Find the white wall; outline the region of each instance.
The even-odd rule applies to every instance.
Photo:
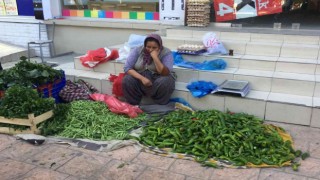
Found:
[[[10,22],[0,22],[0,41],[6,42],[15,45],[21,46],[27,48],[27,44],[29,41],[33,41],[39,39],[39,31],[38,24],[36,23],[30,23]],[[49,57],[50,56],[49,49],[50,48],[46,47],[42,49],[45,57]],[[43,32],[42,35],[42,40],[47,39],[47,33]],[[40,54],[39,48],[34,48],[37,56]]]
[[[78,53],[85,54],[89,50],[91,50],[103,47],[108,47],[120,44],[122,44],[128,40],[130,34],[140,34],[142,35],[154,32],[154,30],[143,30],[123,28],[118,28],[96,27],[90,27],[68,26],[56,26],[55,41],[55,49],[57,54],[64,53],[72,51]]]
[[[102,47],[107,47],[122,44],[127,41],[131,34],[138,34],[145,35],[156,31],[160,31],[172,26],[163,25],[158,21],[117,21],[113,20],[105,21],[97,21],[96,19],[88,20],[65,19],[61,20],[52,20],[44,21],[44,23],[49,24],[55,23],[54,41],[55,49],[57,55],[69,52],[74,52],[83,54],[90,50],[96,49]],[[3,18],[0,15],[0,41],[7,42],[16,45],[27,47],[27,42],[38,39],[38,24],[39,20],[35,20],[34,18],[16,17],[16,19],[11,17]],[[44,56],[47,57],[50,55],[49,48],[44,48]],[[36,55],[39,55],[39,48],[36,48]],[[49,36],[51,36],[51,28],[48,28]],[[46,34],[42,34],[42,37],[46,37]]]

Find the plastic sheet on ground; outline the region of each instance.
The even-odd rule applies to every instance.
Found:
[[[140,149],[136,140],[119,140],[101,141],[97,141],[85,139],[78,139],[66,138],[52,137],[48,137],[47,139],[46,137],[47,143],[66,144],[76,147],[82,148],[95,151],[102,151],[107,152],[115,150],[128,146],[136,146]]]

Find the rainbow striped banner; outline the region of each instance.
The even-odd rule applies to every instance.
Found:
[[[131,12],[125,11],[115,11],[95,10],[77,10],[63,9],[62,14],[63,16],[70,17],[80,17],[99,18],[103,18],[122,19],[126,19],[145,20],[159,20],[159,12],[145,12],[129,11]]]

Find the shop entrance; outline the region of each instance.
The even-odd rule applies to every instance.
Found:
[[[281,28],[284,29],[298,28],[299,29],[320,29],[320,0],[283,0],[282,4],[282,11],[281,13],[262,16],[259,16],[242,19],[238,19],[227,22],[229,23],[236,24],[240,24],[244,27],[265,28],[273,28],[275,23],[281,23]],[[214,12],[213,10],[211,21],[215,22]]]

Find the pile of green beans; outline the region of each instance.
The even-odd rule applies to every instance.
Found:
[[[63,131],[58,134],[58,136],[66,137],[71,138],[82,138],[98,140],[120,140],[128,138],[128,131],[135,128],[139,126],[139,123],[145,119],[146,115],[144,114],[139,115],[139,117],[133,119],[122,115],[118,115],[111,112],[103,102],[86,101],[83,100],[71,102],[70,107],[65,117],[66,117],[65,125]]]
[[[173,152],[184,153],[196,156],[196,160],[203,163],[210,158],[225,160],[237,166],[243,166],[249,163],[256,165],[266,164],[271,165],[282,166],[284,162],[295,160],[295,152],[290,141],[284,141],[274,126],[266,126],[261,119],[251,115],[240,113],[236,114],[230,113],[225,113],[215,110],[210,110],[206,111],[197,111],[193,112],[179,111],[170,112],[162,121],[155,123],[151,123],[145,127],[141,136],[140,140],[143,144],[160,148],[172,148]]]

